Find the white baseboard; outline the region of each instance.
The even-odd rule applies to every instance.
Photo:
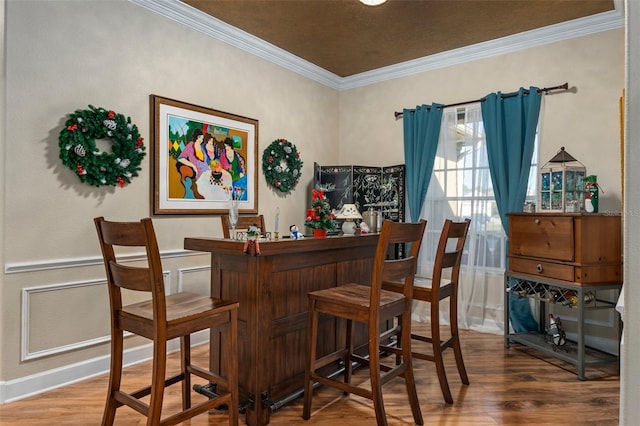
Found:
[[[12,402],[75,383],[100,375],[109,373],[110,357],[107,355],[91,359],[78,363],[7,381],[0,382],[0,404]],[[126,368],[130,366],[152,359],[152,343],[125,350],[123,363]],[[192,334],[191,341],[192,347],[209,342],[208,330]],[[179,341],[175,339],[168,343],[168,352],[174,352],[179,350]]]

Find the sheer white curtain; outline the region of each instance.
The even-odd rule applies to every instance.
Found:
[[[421,215],[428,223],[420,254],[418,276],[430,277],[440,232],[445,219],[459,220],[470,218],[471,224],[462,260],[459,291],[459,326],[463,328],[499,334],[503,332],[504,316],[503,280],[505,265],[505,246],[506,236],[503,230],[494,197],[489,170],[480,103],[460,108],[448,108],[444,111],[440,136],[433,173]],[[430,313],[428,304],[415,301],[412,319],[428,322]],[[449,324],[447,301],[443,301],[441,307],[442,323]],[[535,164],[532,168],[532,176],[537,176],[537,168]],[[529,181],[536,182],[535,178]]]

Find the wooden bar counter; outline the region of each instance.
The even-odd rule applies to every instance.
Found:
[[[369,283],[378,239],[377,233],[360,236],[338,236],[316,239],[310,237],[298,240],[284,239],[260,242],[261,255],[256,256],[252,245],[248,254],[243,253],[243,242],[227,239],[201,238],[184,238],[184,248],[211,253],[211,296],[234,300],[240,303],[238,328],[240,401],[245,410],[247,425],[265,425],[269,423],[270,414],[302,390],[307,346],[307,315],[308,305],[307,292],[338,286],[350,282]],[[324,340],[318,343],[320,353],[326,353],[336,348],[336,338],[344,339],[344,335],[336,335],[336,322],[327,320],[322,324]],[[219,371],[222,365],[218,348],[220,333],[212,329],[211,340],[213,347],[211,360],[214,371]],[[357,342],[366,342],[366,329],[357,329]]]

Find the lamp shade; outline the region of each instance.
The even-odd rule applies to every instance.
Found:
[[[343,206],[336,216],[336,218],[343,221],[342,228],[343,234],[348,235],[354,235],[356,230],[356,223],[353,221],[357,219],[363,219],[357,208],[354,204],[344,204]]]
[[[348,220],[363,219],[357,208],[355,204],[344,204],[340,211],[336,214],[336,219],[343,220]]]

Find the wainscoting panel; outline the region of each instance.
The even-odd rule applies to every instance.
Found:
[[[22,306],[21,337],[22,345],[21,360],[24,361],[101,343],[109,340],[109,327],[108,296],[105,279],[91,281],[57,284],[22,289]]]
[[[183,268],[178,270],[178,292],[185,291],[205,295],[210,295],[210,277],[211,269],[209,265],[204,267],[199,267]]]
[[[22,292],[21,328],[21,360],[25,361],[83,348],[110,341],[109,316],[109,298],[105,279],[85,281],[24,288]],[[144,293],[123,290],[123,303],[128,304],[145,300],[149,297]],[[171,282],[171,272],[164,271],[163,274],[166,284]],[[167,284],[166,289],[167,295],[171,286]]]

